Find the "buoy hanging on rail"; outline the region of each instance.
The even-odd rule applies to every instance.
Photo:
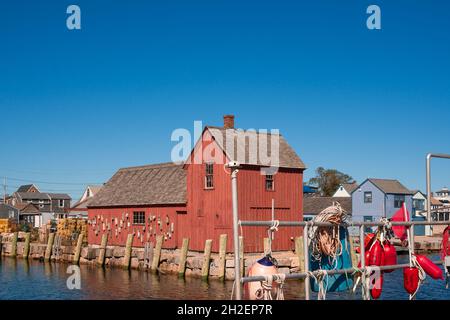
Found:
[[[374,271],[373,272],[373,281],[371,284],[370,292],[372,299],[377,300],[381,297],[384,279],[383,280],[383,275],[380,271],[377,275],[376,273],[378,272]]]
[[[270,257],[267,256],[255,262],[249,269],[248,274],[249,277],[262,276],[266,277],[275,275],[278,273],[277,268]],[[264,300],[264,290],[270,289],[266,287],[263,287],[264,283],[260,282],[251,282],[246,284],[248,296],[249,300]]]
[[[384,264],[382,265],[389,266],[396,265],[397,263],[397,253],[395,247],[391,244],[389,240],[385,240],[384,245],[383,243],[384,255]],[[391,269],[390,270],[386,270],[383,272],[390,273],[394,271],[395,270]]]
[[[413,295],[418,290],[419,282],[419,272],[418,268],[414,267],[408,267],[403,269],[404,281],[404,287],[407,292],[411,295]]]
[[[414,256],[419,264],[423,269],[426,273],[428,275],[432,278],[436,280],[444,280],[444,278],[442,270],[435,264],[429,259],[425,256],[416,254]]]

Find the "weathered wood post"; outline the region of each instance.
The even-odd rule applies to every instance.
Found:
[[[128,235],[127,240],[125,252],[125,255],[123,264],[123,268],[128,270],[130,268],[132,252],[132,246],[134,238],[134,234],[132,233]]]
[[[164,238],[163,235],[159,235],[156,240],[156,244],[151,267],[151,271],[152,273],[156,273],[158,269],[161,255],[162,246]]]
[[[305,270],[304,259],[304,241],[302,236],[300,237],[296,237],[295,240],[295,252],[299,260],[299,271],[303,272]]]
[[[50,233],[49,236],[47,245],[44,257],[44,261],[49,262],[51,258],[52,250],[53,245],[56,233]]]
[[[227,242],[227,238],[228,240],[227,234],[223,234],[220,236],[219,253],[219,279],[221,280],[225,280],[226,266],[226,258]]]
[[[240,236],[239,239],[239,248],[240,254],[239,252],[240,260],[240,264],[241,276],[244,276],[245,272],[245,267],[244,250],[244,240],[243,236]]]
[[[203,280],[207,280],[209,275],[210,268],[211,254],[212,248],[212,244],[213,240],[206,240],[205,245],[204,257],[202,269],[202,278]]]
[[[108,234],[106,233],[102,235],[101,245],[97,262],[98,266],[99,266],[103,267],[105,263],[105,257],[107,245],[108,239]]]
[[[79,264],[81,254],[82,246],[84,238],[84,234],[82,233],[81,233],[78,238],[77,245],[76,247],[74,256],[73,261],[74,264]]]
[[[18,232],[14,232],[12,240],[11,254],[9,255],[12,257],[16,257],[17,255],[17,248],[18,236]]]
[[[30,251],[30,242],[31,234],[32,233],[28,232],[25,235],[25,240],[23,252],[23,255],[22,255],[24,259],[28,259]]]
[[[183,241],[182,248],[180,253],[179,272],[178,271],[179,277],[184,277],[185,275],[186,264],[189,247],[190,238],[184,238]]]
[[[353,268],[356,268],[358,265],[358,258],[356,253],[354,241],[354,237],[352,237],[348,236],[350,246],[350,250],[352,265]]]
[[[3,245],[3,235],[0,234],[0,259],[2,255]]]

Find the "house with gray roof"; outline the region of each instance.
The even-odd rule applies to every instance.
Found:
[[[373,179],[369,178],[359,185],[352,193],[352,217],[353,221],[378,221],[382,218],[391,218],[403,205],[404,202],[410,215],[412,213],[413,197],[413,192],[407,188],[397,180],[387,179]]]
[[[19,214],[19,210],[16,208],[10,205],[6,204],[0,204],[0,219],[12,219],[18,221]]]
[[[303,204],[303,213],[304,221],[310,221],[321,212],[327,208],[335,204],[339,204],[347,215],[351,216],[352,212],[352,199],[349,197],[304,197]]]
[[[9,200],[9,204],[15,207],[22,206],[23,208],[23,204],[32,204],[40,211],[39,215],[33,212],[32,222],[35,227],[39,227],[44,224],[46,224],[49,220],[67,217],[71,204],[71,198],[68,194],[62,193],[52,193],[40,192],[38,188],[33,184],[20,186],[16,192],[14,192]],[[31,215],[27,214],[27,218],[23,216],[21,220],[31,219]]]

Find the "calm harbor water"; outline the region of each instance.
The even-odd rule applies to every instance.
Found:
[[[36,261],[25,261],[21,259],[1,258],[0,263],[0,300],[78,300],[82,299],[91,300],[103,300],[107,299],[122,300],[131,299],[135,300],[148,299],[200,300],[204,299],[213,300],[225,300],[230,299],[232,288],[232,282],[223,283],[218,281],[205,282],[198,279],[180,279],[175,275],[164,275],[156,276],[145,272],[129,271],[118,269],[104,269],[88,266],[81,266],[81,290],[69,290],[66,285],[67,278],[71,275],[66,274],[68,264],[50,263],[44,263]],[[385,276],[382,299],[399,300],[409,299],[403,288],[403,280],[402,271],[399,270]],[[450,300],[450,290],[445,290],[445,281],[435,281],[428,277],[417,296],[417,300]],[[303,283],[299,281],[294,281],[286,283],[285,299],[304,299]],[[361,299],[359,290],[356,294],[346,293],[335,294],[329,293],[327,299]],[[406,257],[402,257],[399,262],[405,262]],[[439,256],[432,256],[434,260]]]

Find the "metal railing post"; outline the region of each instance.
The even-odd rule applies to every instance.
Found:
[[[309,226],[307,223],[304,227],[303,231],[304,257],[304,271],[307,275],[305,279],[305,300],[310,300],[310,290],[311,292],[310,284],[309,267],[310,260],[309,257],[309,251],[308,236]]]
[[[240,259],[239,236],[239,224],[238,205],[237,182],[237,177],[238,169],[234,168],[231,173],[232,191],[232,197],[233,219],[233,231],[234,245],[235,283],[236,300],[242,300],[242,287],[241,280]]]
[[[364,286],[365,280],[366,282],[365,275],[366,262],[365,259],[365,250],[364,239],[365,241],[364,227],[362,224],[359,228],[360,234],[360,251],[361,271],[361,281]],[[365,298],[364,293],[362,289],[362,295],[363,301]]]

